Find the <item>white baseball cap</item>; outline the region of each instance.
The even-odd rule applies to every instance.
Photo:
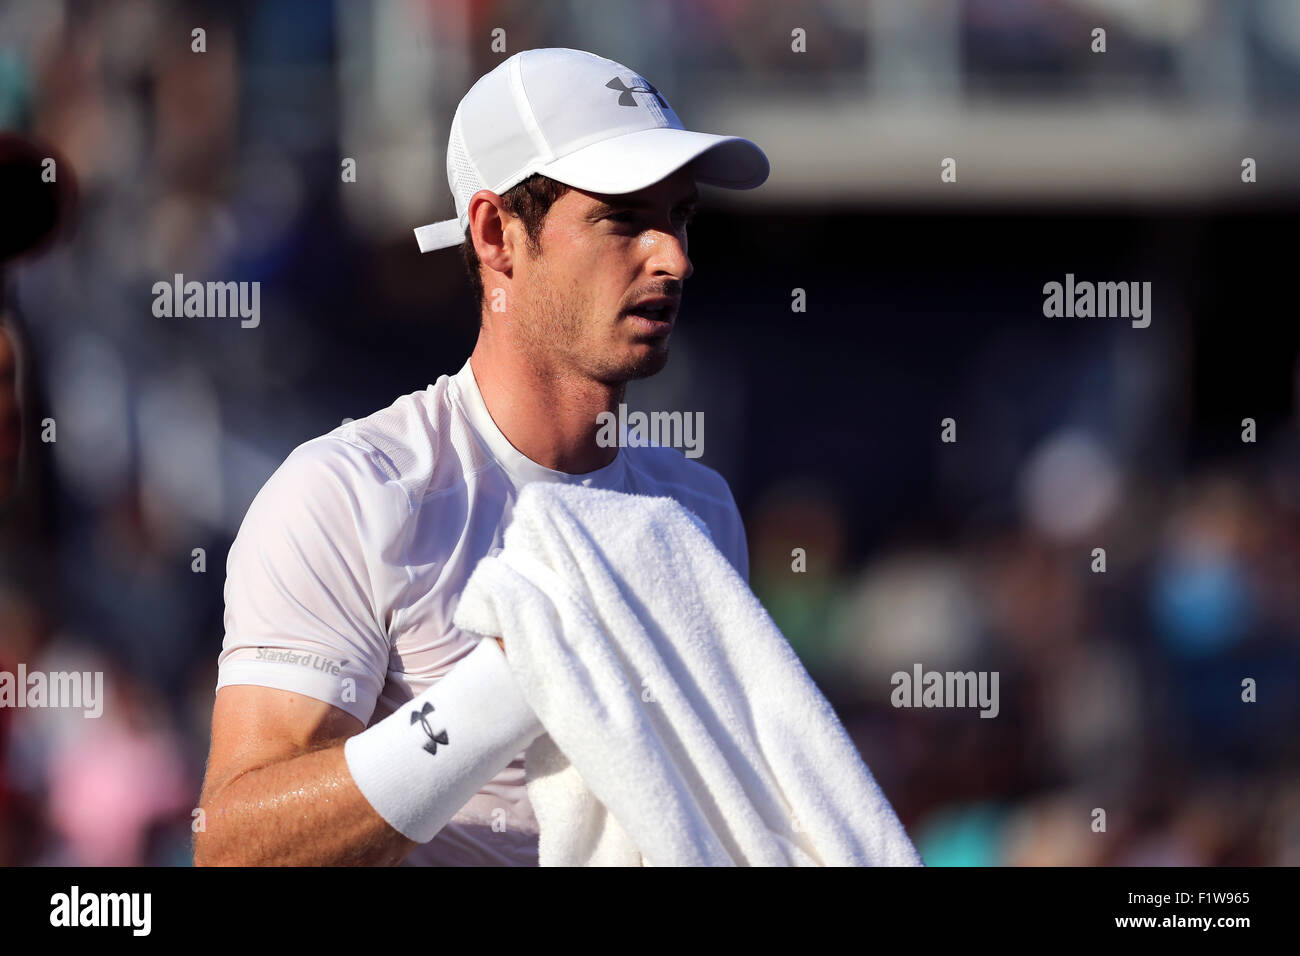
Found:
[[[688,131],[663,96],[639,74],[616,62],[585,51],[543,47],[514,54],[478,80],[460,101],[452,121],[447,156],[448,183],[455,198],[457,217],[414,229],[421,253],[458,245],[465,239],[470,198],[482,188],[500,194],[537,172],[575,188],[606,194],[623,194],[649,187],[693,160],[698,182],[734,189],[752,189],[768,179],[769,163],[761,149],[746,138]]]

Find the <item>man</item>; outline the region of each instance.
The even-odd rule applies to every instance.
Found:
[[[195,864],[290,864],[537,865],[537,829],[525,790],[523,751],[543,731],[512,678],[503,644],[462,633],[451,624],[460,592],[479,559],[499,548],[520,488],[532,481],[556,481],[675,498],[696,513],[743,577],[749,575],[743,526],[724,478],[672,449],[602,447],[598,415],[618,408],[628,381],[663,369],[689,263],[686,229],[698,197],[695,181],[752,189],[768,176],[767,158],[749,140],[687,131],[657,90],[627,67],[580,50],[542,49],[515,54],[478,81],[457,106],[446,163],[458,218],[415,230],[423,252],[461,244],[480,300],[481,331],[470,359],[458,373],[295,449],[253,502],[228,558],[227,617]]]

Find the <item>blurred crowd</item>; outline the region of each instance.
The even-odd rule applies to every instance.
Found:
[[[963,529],[955,538],[885,544],[863,567],[844,560],[843,521],[831,489],[802,482],[773,489],[749,520],[756,592],[840,712],[930,865],[1295,865],[1300,859],[1300,696],[1300,476],[1294,458],[1271,461],[1268,468],[1212,469],[1172,487],[1144,485],[1142,475],[1125,475],[1086,435],[1058,435],[1022,467],[1022,513],[999,526]],[[1001,712],[984,720],[975,709],[895,709],[890,705],[891,675],[918,664],[931,671],[998,671]],[[790,554],[798,546],[808,552],[807,572],[792,575]],[[1093,828],[1097,808],[1105,810],[1105,830]]]
[[[408,229],[449,212],[438,129],[472,79],[500,61],[485,39],[497,23],[509,29],[509,51],[548,44],[607,51],[669,87],[703,97],[720,76],[735,90],[820,89],[868,73],[889,85],[882,36],[913,37],[935,74],[960,67],[969,90],[1098,87],[1059,39],[1100,6],[1112,11],[1129,86],[1196,85],[1177,53],[1228,19],[1241,74],[1263,102],[1296,90],[1300,21],[1276,4],[1188,3],[1176,23],[1149,15],[1154,6],[990,0],[911,5],[825,2],[782,4],[736,0],[603,5],[472,2],[36,3],[0,6],[0,129],[25,130],[58,147],[81,189],[76,219],[53,247],[9,270],[4,343],[16,354],[25,445],[22,481],[0,509],[0,669],[104,671],[108,706],[96,721],[72,712],[0,708],[0,864],[188,865],[221,640],[225,555],[252,496],[292,447],[458,369],[474,340],[472,307],[458,261],[420,262]],[[1007,476],[1008,502],[990,517],[946,498],[944,449],[903,476],[956,515],[941,528],[883,513],[864,531],[856,479],[831,456],[762,463],[738,437],[744,406],[714,404],[706,459],[741,490],[756,592],[834,704],[929,864],[1300,864],[1300,592],[1300,400],[1268,441],[1171,474],[1142,468],[1107,431],[1062,418],[1035,448],[970,451]],[[261,281],[264,321],[256,331],[222,320],[160,320],[150,313],[152,283],[175,275]],[[925,669],[999,672],[1000,715],[890,707],[891,673]],[[721,363],[703,337],[684,339],[655,393],[660,399],[691,377],[714,398],[764,387],[756,343]],[[780,6],[833,40],[792,61],[787,42],[750,42]],[[340,157],[360,155],[357,192],[340,185]],[[995,390],[1006,368],[992,365],[972,387]],[[428,83],[424,58],[457,82]],[[191,30],[206,29],[206,53],[193,55]],[[57,441],[39,440],[47,417],[57,423]],[[1257,683],[1257,701],[1242,702],[1244,679]],[[920,371],[930,359],[921,351],[902,358]],[[794,548],[805,550],[806,571],[792,570]],[[791,361],[780,344],[765,359]]]

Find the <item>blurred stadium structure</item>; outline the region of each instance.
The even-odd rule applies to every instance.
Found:
[[[221,627],[224,557],[252,496],[292,447],[460,368],[477,324],[457,256],[418,256],[410,228],[452,214],[444,168],[447,126],[462,92],[507,54],[535,46],[572,46],[611,56],[650,77],[690,126],[753,138],[772,159],[772,179],[754,193],[712,191],[692,239],[693,276],[668,370],[631,390],[640,407],[706,411],[706,462],[729,478],[747,519],[755,589],[834,703],[930,864],[1300,864],[1300,367],[1292,279],[1300,174],[1300,4],[1287,0],[924,0],[515,2],[371,0],[182,3],[9,0],[0,7],[0,129],[27,130],[54,144],[74,167],[84,196],[77,228],[49,253],[11,269],[6,328],[21,354],[28,473],[0,522],[0,667],[106,670],[110,695],[103,719],[0,708],[0,863],[188,864],[191,814],[202,773]],[[1142,331],[1117,321],[1044,319],[1041,286],[1066,274],[1154,282],[1155,321]],[[1001,715],[891,709],[889,674],[919,662],[932,669],[994,669],[1001,673]],[[154,317],[150,287],[175,275],[262,283],[262,323]],[[940,445],[938,422],[956,416],[960,442]],[[941,158],[958,159],[958,184],[939,183]],[[808,313],[790,314],[793,287],[808,290]],[[1245,676],[1259,681],[1259,703],[1240,703]],[[790,573],[793,547],[808,550],[808,573]],[[1090,832],[1092,808],[1107,808],[1109,831]],[[1092,548],[1107,548],[1107,573],[1090,571]],[[1258,420],[1259,442],[1239,441],[1246,416]],[[1106,54],[1088,49],[1095,26],[1107,29]],[[57,442],[37,441],[45,417],[57,421]],[[1245,156],[1258,162],[1258,183],[1240,181]],[[806,30],[807,53],[791,52],[792,29]],[[206,53],[191,52],[192,29],[206,30]],[[342,159],[356,159],[356,182],[341,182]]]

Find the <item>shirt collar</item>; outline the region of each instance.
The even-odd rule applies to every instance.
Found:
[[[453,397],[464,413],[472,428],[517,487],[532,481],[546,481],[617,490],[623,482],[626,466],[624,449],[620,446],[612,463],[593,471],[581,474],[571,474],[546,467],[532,460],[515,448],[499,429],[485,405],[469,360],[467,360],[461,370],[451,378]]]

